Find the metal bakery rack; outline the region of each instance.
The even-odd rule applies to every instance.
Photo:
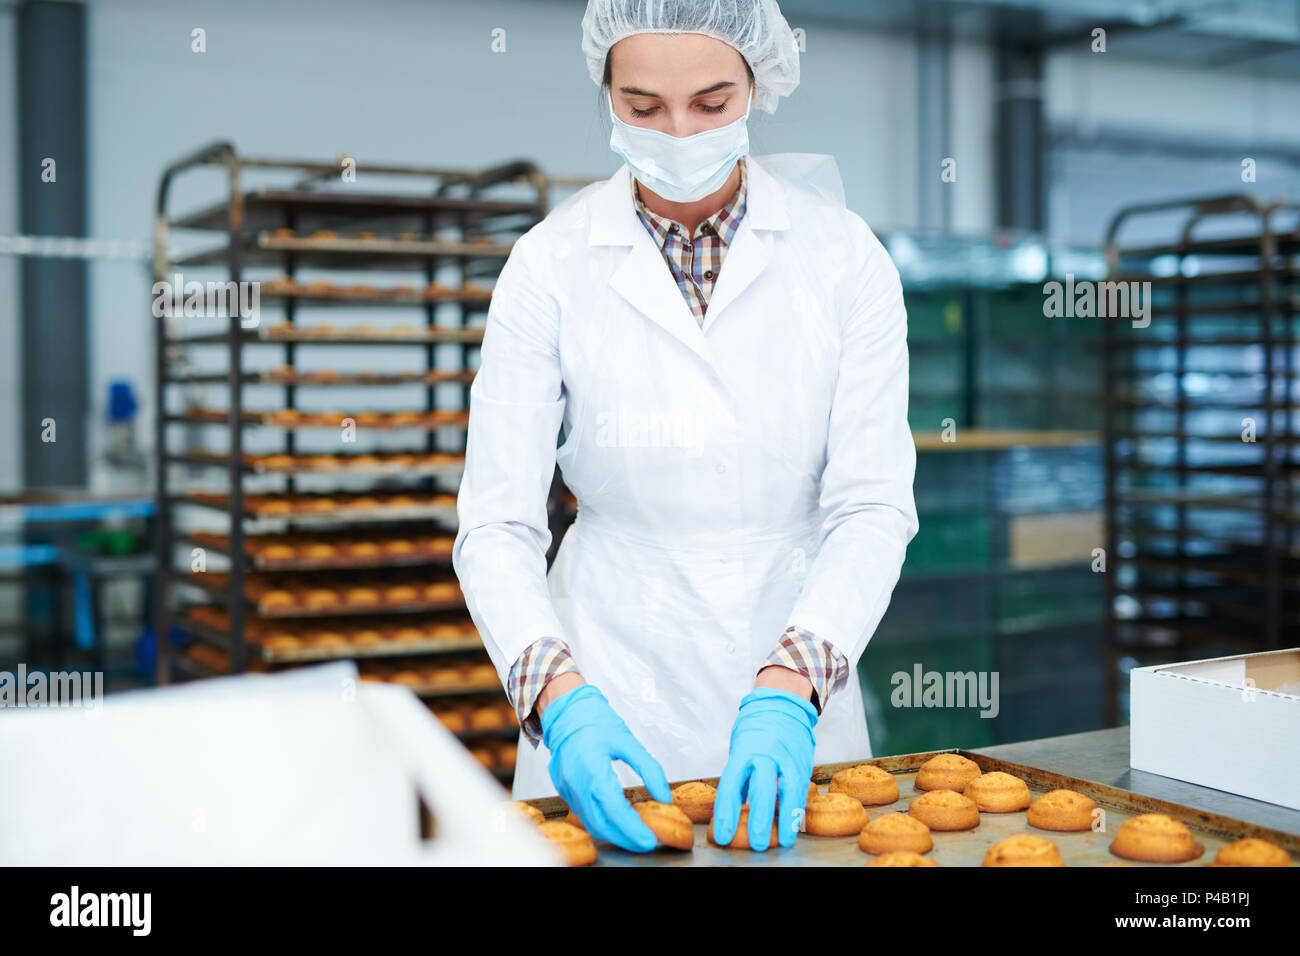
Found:
[[[549,182],[533,163],[519,161],[484,170],[443,169],[249,158],[227,143],[214,143],[167,166],[158,189],[153,270],[155,283],[158,486],[156,633],[160,682],[346,658],[356,660],[364,678],[407,683],[498,777],[511,778],[516,722],[469,616],[450,564],[472,379],[495,278],[517,237],[546,216]],[[566,512],[557,495],[551,513],[561,522]]]
[[[1298,253],[1300,249],[1300,208],[1286,201],[1265,203],[1245,194],[1137,205],[1119,211],[1110,225],[1106,247],[1112,282],[1150,283],[1149,324],[1126,317],[1104,319],[1104,365],[1107,543],[1108,717],[1122,723],[1127,691],[1121,664],[1137,665],[1287,647],[1300,643],[1300,551],[1297,539],[1297,367]]]

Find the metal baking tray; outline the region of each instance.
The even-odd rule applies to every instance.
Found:
[[[825,793],[833,774],[852,765],[872,764],[893,773],[899,782],[900,797],[894,804],[867,808],[869,819],[905,810],[919,793],[912,783],[922,763],[939,753],[956,753],[976,762],[984,772],[1001,771],[1023,778],[1035,797],[1052,789],[1071,789],[1088,796],[1105,810],[1105,831],[1057,832],[1029,827],[1025,811],[1006,813],[982,813],[979,826],[970,830],[933,833],[934,847],[926,855],[941,866],[980,866],[989,846],[1016,833],[1031,833],[1055,842],[1067,866],[1096,866],[1121,863],[1130,866],[1207,866],[1224,845],[1242,837],[1259,837],[1283,847],[1294,856],[1300,853],[1300,836],[1101,784],[960,749],[951,749],[816,766],[811,780]],[[645,854],[626,851],[602,840],[597,843],[597,865],[616,866],[821,866],[866,865],[873,857],[858,848],[857,837],[820,837],[801,832],[793,847],[772,846],[765,852],[720,848],[707,841],[708,824],[695,824],[695,844],[691,853],[662,849]],[[1110,853],[1108,847],[1122,822],[1136,815],[1154,812],[1166,814],[1185,823],[1205,849],[1200,858],[1183,864],[1157,864],[1126,860]],[[558,796],[524,801],[540,809],[549,819],[563,819],[568,808]],[[629,801],[649,799],[643,786],[625,789]],[[704,782],[716,786],[719,778],[704,778]]]

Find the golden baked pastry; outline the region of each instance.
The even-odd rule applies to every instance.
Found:
[[[1210,866],[1219,867],[1289,867],[1292,863],[1290,855],[1286,850],[1273,843],[1259,838],[1247,837],[1235,841],[1220,849]]]
[[[349,544],[344,546],[346,553],[353,557],[363,557],[367,558],[379,556],[380,551],[379,546],[372,542],[361,541]],[[354,501],[351,506],[356,506]]]
[[[706,823],[711,820],[716,793],[716,788],[702,782],[695,781],[682,784],[672,789],[673,803],[679,807],[693,823]]]
[[[892,867],[914,867],[939,866],[937,862],[918,853],[906,851],[898,851],[880,855],[864,865],[869,866]]]
[[[742,804],[735,832],[731,841],[726,847],[734,849],[750,849],[748,834],[748,820],[749,808],[748,804]],[[772,826],[769,842],[769,848],[779,848],[777,826],[774,819]],[[707,834],[707,838],[710,842],[720,846],[714,838],[714,822],[711,818]]]
[[[1029,833],[1017,833],[994,844],[987,851],[981,866],[988,867],[1061,867],[1066,866],[1055,844],[1045,839]]]
[[[363,628],[353,631],[350,635],[350,643],[355,647],[374,646],[384,643],[383,635],[378,631],[373,629]]]
[[[846,836],[860,833],[868,821],[868,815],[862,804],[854,797],[844,793],[832,792],[825,794],[811,795],[807,797],[804,820],[806,832],[812,835],[825,836]]]
[[[874,855],[904,851],[924,853],[933,848],[933,842],[929,827],[918,819],[902,811],[883,815],[869,822],[861,831],[859,837],[859,848]]]
[[[364,605],[377,604],[381,601],[379,593],[376,589],[369,587],[353,587],[347,589],[344,596],[345,603],[352,605]]]
[[[420,628],[407,626],[395,629],[392,635],[392,640],[396,642],[406,643],[423,642],[426,638],[425,632]]]
[[[497,765],[503,768],[512,769],[515,767],[517,758],[517,744],[503,741],[497,743]]]
[[[385,600],[391,603],[406,603],[418,600],[418,593],[416,587],[409,585],[395,585],[386,588],[384,594]]]
[[[302,557],[314,560],[323,560],[333,558],[337,552],[336,548],[331,544],[323,542],[314,542],[303,545],[301,549]]]
[[[1032,798],[1027,784],[1019,778],[1001,771],[994,771],[975,778],[965,787],[964,794],[974,800],[982,812],[1002,813],[1023,810],[1030,806]]]
[[[467,728],[467,720],[465,715],[461,711],[453,710],[437,713],[438,718],[442,721],[447,730],[454,734],[464,733]]]
[[[415,670],[400,670],[389,678],[390,682],[399,684],[410,687],[417,687],[424,684],[424,680],[420,674]]]
[[[257,552],[258,558],[262,560],[272,560],[277,561],[292,560],[296,555],[296,550],[293,546],[281,544],[271,544],[260,548]]]
[[[260,642],[267,651],[275,652],[296,651],[302,646],[302,641],[298,636],[287,633],[274,633],[266,636]]]
[[[810,780],[808,786],[807,797],[810,797],[816,795],[820,792],[817,786],[814,782]]]
[[[479,684],[488,684],[498,682],[498,675],[495,667],[490,664],[471,665],[466,671],[465,678],[468,683]]]
[[[633,803],[632,807],[654,834],[660,844],[677,850],[690,850],[694,843],[694,832],[691,820],[678,806],[650,800]]]
[[[570,810],[563,821],[585,831],[585,828],[574,812]]]
[[[595,864],[597,856],[594,840],[585,831],[562,821],[546,821],[538,824],[538,828],[543,835],[548,838],[570,867]]]
[[[499,710],[493,707],[481,707],[474,710],[470,716],[470,728],[478,730],[492,730],[502,728],[505,724],[503,716]]]
[[[338,632],[328,631],[321,631],[311,634],[308,638],[308,642],[313,648],[332,649],[345,649],[349,647],[349,643],[346,637]]]
[[[279,607],[290,607],[295,605],[296,601],[292,593],[284,590],[268,590],[259,600],[258,605],[264,608]]]
[[[1090,798],[1073,790],[1061,789],[1048,792],[1034,799],[1029,806],[1027,817],[1028,824],[1037,828],[1056,831],[1081,831],[1091,829],[1097,804]]]
[[[1184,862],[1198,858],[1204,853],[1204,846],[1196,841],[1187,826],[1180,821],[1163,814],[1149,813],[1133,817],[1123,823],[1110,846],[1110,851],[1117,856],[1132,860],[1169,863]]]
[[[335,605],[340,602],[338,592],[329,588],[314,588],[308,590],[304,596],[304,602],[307,606],[316,608]]]
[[[908,813],[919,820],[932,830],[947,831],[975,828],[979,825],[979,809],[973,800],[955,791],[944,789],[932,789],[913,800],[908,808]]]
[[[875,765],[865,764],[841,770],[832,776],[828,791],[834,793],[844,793],[858,800],[861,804],[874,806],[892,803],[899,799],[899,790],[895,776]]]
[[[456,599],[458,593],[458,586],[453,582],[437,582],[426,586],[422,590],[424,600],[432,602]]]
[[[916,790],[949,789],[961,794],[968,783],[982,773],[978,765],[969,759],[956,754],[939,754],[922,764],[913,783]]]
[[[284,469],[294,467],[296,462],[293,456],[285,454],[272,454],[261,459],[260,463],[263,468],[270,469]]]

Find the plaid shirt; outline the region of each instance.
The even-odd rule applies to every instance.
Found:
[[[745,212],[747,195],[746,159],[738,160],[741,173],[739,186],[733,198],[721,209],[699,224],[687,242],[685,225],[647,210],[632,179],[636,213],[659,247],[697,322],[701,325],[726,252]],[[541,740],[540,720],[534,711],[536,700],[548,682],[559,675],[580,670],[564,641],[546,636],[527,647],[510,669],[506,691],[528,740],[535,748]],[[793,626],[785,630],[760,668],[774,665],[786,667],[804,675],[813,685],[812,703],[822,712],[831,694],[845,687],[850,669],[847,659],[831,645],[805,629]]]

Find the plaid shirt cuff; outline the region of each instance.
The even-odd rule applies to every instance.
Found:
[[[534,712],[536,700],[548,682],[561,674],[579,670],[566,644],[556,638],[546,637],[536,641],[524,650],[510,670],[507,688],[507,692],[521,727],[532,746],[536,749],[542,738],[540,719]]]
[[[782,635],[776,647],[769,655],[762,666],[782,666],[799,672],[811,682],[814,688],[811,702],[821,714],[832,693],[840,690],[846,685],[850,669],[847,659],[829,643],[820,639],[810,631],[796,626],[790,626]]]

